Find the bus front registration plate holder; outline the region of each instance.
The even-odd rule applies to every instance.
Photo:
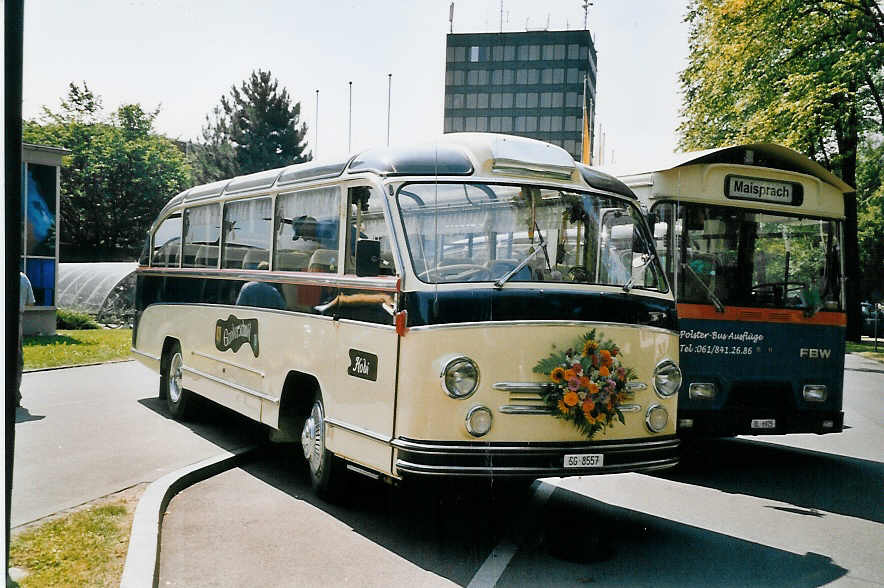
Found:
[[[564,456],[564,468],[576,468],[599,467],[603,467],[603,454],[568,454]]]
[[[749,426],[753,429],[776,429],[776,419],[752,419]]]

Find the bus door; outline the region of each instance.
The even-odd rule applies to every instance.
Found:
[[[336,319],[333,404],[329,403],[327,420],[332,426],[327,429],[329,449],[379,471],[391,473],[392,448],[389,444],[393,434],[399,338],[394,327],[396,272],[380,191],[365,186],[348,189],[345,258],[345,273],[353,282],[341,286],[340,293],[335,300],[333,314]],[[358,239],[379,241],[381,247],[376,277],[356,278],[356,243]]]

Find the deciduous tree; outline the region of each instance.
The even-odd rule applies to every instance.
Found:
[[[23,138],[26,142],[67,148],[73,152],[64,158],[61,172],[60,253],[62,261],[135,259],[144,242],[146,232],[156,215],[169,198],[188,185],[188,167],[183,153],[172,141],[157,134],[152,127],[159,110],[145,111],[140,104],[125,104],[106,116],[99,98],[83,82],[82,86],[71,83],[67,94],[56,111],[45,107],[41,119],[24,122]]]

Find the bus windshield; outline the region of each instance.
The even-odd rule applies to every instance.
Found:
[[[667,272],[678,270],[678,302],[759,307],[799,308],[814,313],[820,309],[837,310],[841,309],[841,265],[840,222],[835,220],[810,218],[729,207],[669,203],[662,205],[665,215],[656,207],[658,222],[655,231],[656,237],[662,237],[676,254],[666,257]],[[670,235],[668,229],[674,219],[675,235]]]
[[[398,191],[398,202],[405,228],[410,255],[417,277],[426,283],[493,282],[498,288],[511,281],[534,281],[615,285],[628,290],[633,288],[666,291],[667,286],[640,212],[632,203],[617,198],[544,187],[474,183],[407,184]]]

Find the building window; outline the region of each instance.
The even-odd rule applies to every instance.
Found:
[[[501,93],[501,103],[500,107],[509,109],[513,107],[513,93]]]
[[[542,52],[543,60],[548,61],[553,60],[554,56],[554,45],[543,45]]]
[[[525,118],[526,132],[537,132],[537,118],[539,117],[533,116],[526,116]]]
[[[502,117],[491,117],[489,123],[489,130],[492,132],[500,132],[502,124]]]
[[[460,109],[464,108],[464,94],[452,94],[452,109]]]
[[[518,50],[517,55],[519,61],[527,61],[529,57],[529,45],[522,45],[518,46]]]
[[[523,116],[515,117],[515,121],[514,130],[517,132],[525,132],[526,128],[525,119],[527,118]]]
[[[453,128],[453,125],[451,117],[445,117],[444,120],[444,131],[445,133],[452,132]]]
[[[579,59],[579,45],[575,44],[569,44],[567,49],[568,53],[568,60],[575,60]]]
[[[541,83],[547,85],[552,83],[552,69],[546,69],[542,70]]]
[[[490,96],[490,100],[491,108],[501,108],[501,93],[492,93]]]
[[[22,233],[24,255],[22,269],[31,282],[36,306],[53,306],[55,302],[56,278],[55,274],[57,253],[56,242],[57,216],[57,170],[55,166],[27,163],[22,166],[25,170],[22,221],[24,229]]]
[[[566,116],[565,119],[565,126],[564,131],[578,131],[577,122],[577,116]]]
[[[539,121],[540,125],[539,127],[541,132],[550,132],[550,121],[551,117],[547,116],[541,116]]]
[[[471,47],[470,48],[470,56],[469,61],[472,62],[478,62],[479,60],[479,47],[477,46],[473,46]]]
[[[454,60],[456,62],[465,62],[465,47],[455,47]]]
[[[527,93],[515,93],[515,104],[516,108],[527,108]]]
[[[454,47],[447,47],[446,52],[446,62],[454,62],[455,58],[455,54]]]
[[[445,80],[445,84],[448,85],[452,85],[453,83],[453,71],[449,70],[450,71],[446,71]]]
[[[512,132],[513,128],[512,127],[512,118],[508,116],[502,117],[501,126],[501,132]]]
[[[516,53],[515,46],[509,45],[504,47],[504,61],[514,61]]]
[[[493,61],[499,62],[503,60],[503,56],[504,50],[503,46],[496,46],[492,48],[492,55]]]
[[[514,70],[509,69],[504,71],[503,80],[503,85],[510,85],[514,84],[514,76],[515,78]]]
[[[520,85],[524,85],[528,83],[528,69],[519,69],[516,73],[516,83]]]
[[[581,47],[580,48],[580,60],[584,61],[588,60],[589,53],[588,52],[588,47],[584,46],[583,46]]]
[[[477,94],[466,94],[466,109],[475,109],[477,105]]]
[[[577,68],[567,68],[567,83],[571,84],[572,83],[577,83],[581,81],[578,76],[578,72]]]
[[[552,107],[552,93],[548,92],[543,92],[545,93],[541,93],[541,97],[540,106],[544,108],[548,108]]]
[[[564,60],[565,58],[566,48],[564,44],[556,44],[555,47],[555,60]]]
[[[464,117],[452,117],[452,132],[460,132],[464,130]]]
[[[477,108],[482,109],[488,109],[488,93],[479,93],[477,96]]]
[[[488,130],[487,125],[488,121],[487,117],[481,116],[476,118],[476,130],[479,131],[483,131],[483,132]]]
[[[539,70],[533,68],[528,70],[528,84],[537,84],[539,80]]]
[[[566,95],[566,100],[565,104],[567,108],[572,108],[580,106],[577,92],[568,92]]]
[[[527,108],[536,108],[538,105],[538,97],[539,99],[538,93],[534,92],[529,92],[531,93],[527,93]]]
[[[563,116],[552,116],[550,122],[550,130],[553,132],[558,132],[562,131],[563,121]]]
[[[564,83],[564,79],[565,77],[563,68],[555,68],[553,71],[553,78],[552,83],[556,84],[560,84]]]
[[[552,95],[552,107],[557,108],[561,108],[563,105],[563,93],[559,92],[553,92]]]
[[[498,85],[502,84],[503,78],[503,70],[497,69],[492,71],[491,78],[491,85]]]
[[[539,45],[529,45],[529,60],[536,61],[540,59],[541,54]]]

